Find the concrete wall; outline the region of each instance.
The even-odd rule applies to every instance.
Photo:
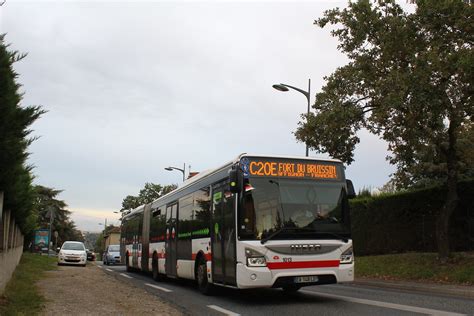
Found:
[[[17,266],[20,260],[23,250],[24,237],[15,221],[10,210],[3,210],[3,192],[0,192],[0,295],[3,294],[6,286]]]
[[[21,258],[23,251],[23,246],[12,249],[7,250],[9,251],[4,252],[0,252],[0,295],[4,293],[5,288],[8,282],[11,278]]]

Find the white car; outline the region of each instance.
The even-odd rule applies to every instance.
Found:
[[[87,254],[85,246],[82,242],[72,241],[65,241],[59,251],[58,256],[58,265],[68,264],[77,265],[81,265],[85,267],[87,262]]]

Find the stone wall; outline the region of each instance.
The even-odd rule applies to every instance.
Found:
[[[12,216],[11,211],[3,209],[3,192],[0,192],[0,296],[4,291],[6,286],[17,266],[20,260],[23,250],[24,237],[15,221],[14,217]]]

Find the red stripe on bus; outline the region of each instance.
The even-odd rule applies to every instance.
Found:
[[[322,268],[339,267],[341,261],[337,260],[328,260],[326,261],[309,261],[287,262],[267,262],[267,267],[270,269],[288,269],[309,268]]]
[[[212,254],[210,253],[206,253],[208,254],[205,254],[206,261],[211,261],[212,257]],[[192,260],[195,260],[197,255],[196,253],[192,253]]]

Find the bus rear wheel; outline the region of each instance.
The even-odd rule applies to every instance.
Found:
[[[132,269],[131,268],[129,262],[129,256],[127,252],[125,260],[126,266],[126,270],[127,272],[131,272]]]
[[[202,257],[201,257],[198,262],[197,266],[196,277],[198,288],[200,292],[206,295],[211,295],[212,293],[212,286],[213,285],[208,282],[207,271],[207,267],[206,260]]]
[[[157,261],[156,256],[154,256],[152,262],[152,272],[153,278],[155,281],[159,281],[160,280],[160,276],[158,270],[158,259]]]

